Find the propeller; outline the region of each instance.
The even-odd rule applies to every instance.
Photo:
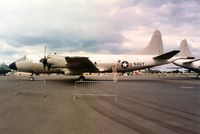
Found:
[[[47,59],[46,45],[45,44],[44,53],[44,58],[42,58],[41,57],[40,62],[44,64],[43,65],[44,71],[47,66],[48,70],[48,72],[51,68],[51,65],[48,64]]]

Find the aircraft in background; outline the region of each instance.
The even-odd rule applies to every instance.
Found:
[[[11,70],[8,66],[3,63],[4,64],[0,65],[0,75],[7,75],[5,74],[11,71]]]
[[[26,58],[26,56],[23,57],[16,61],[10,64],[9,67],[11,69],[21,72],[31,73],[30,78],[32,80],[34,79],[34,75],[33,77],[34,73],[35,75],[44,74],[56,73],[57,74],[64,74],[65,70],[64,72],[65,69],[57,68],[49,70],[47,68],[43,68],[43,64],[39,62],[37,63],[35,63],[31,60]]]
[[[173,61],[174,64],[181,67],[191,70],[195,72],[197,72],[197,78],[199,77],[200,73],[200,60],[199,58],[195,58],[189,49],[188,44],[186,40],[184,40],[181,42],[180,49],[180,58],[177,59]]]
[[[156,30],[153,34],[153,35],[147,47],[131,55],[90,55],[76,56],[78,55],[72,56],[63,56],[55,54],[49,54],[46,58],[46,56],[40,60],[41,64],[42,62],[45,69],[47,67],[50,72],[51,69],[60,68],[65,68],[65,74],[72,75],[80,75],[80,79],[84,79],[83,73],[92,73],[119,72],[123,73],[152,67],[161,65],[166,64],[170,62],[169,59],[173,57],[175,55],[180,52],[179,50],[175,50],[165,53],[163,51],[163,45],[162,38],[161,34],[159,30]]]

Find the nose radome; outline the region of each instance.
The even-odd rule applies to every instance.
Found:
[[[10,69],[17,70],[16,63],[14,62],[10,64],[9,67]]]

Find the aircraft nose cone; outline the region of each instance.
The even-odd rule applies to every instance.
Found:
[[[14,62],[10,64],[9,67],[10,69],[17,70],[16,63]]]

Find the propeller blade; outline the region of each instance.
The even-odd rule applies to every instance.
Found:
[[[41,57],[40,62],[44,64],[43,65],[44,71],[47,65],[48,65],[47,61],[46,50],[46,44],[44,47],[44,58],[42,58]]]
[[[51,68],[51,66],[52,65],[48,64],[47,53],[47,48],[45,44],[44,49],[44,58],[42,58],[41,57],[40,62],[43,63],[43,67],[45,71],[46,67],[48,68],[48,72]]]

